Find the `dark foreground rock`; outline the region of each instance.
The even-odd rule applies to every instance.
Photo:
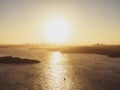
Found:
[[[21,64],[29,64],[40,63],[40,61],[31,59],[26,59],[18,57],[6,56],[4,57],[0,57],[0,63],[4,63],[8,64],[12,63]]]

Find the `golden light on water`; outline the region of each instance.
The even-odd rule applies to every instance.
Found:
[[[54,52],[51,54],[51,58],[50,71],[51,72],[50,75],[51,73],[50,78],[52,81],[50,84],[52,85],[50,85],[52,90],[58,90],[67,89],[68,90],[69,86],[69,84],[66,80],[65,82],[66,74],[67,70],[66,69],[64,66],[65,65],[61,65],[63,60],[65,60],[64,54],[63,56],[60,52]]]
[[[59,63],[64,59],[61,53],[59,52],[53,52],[52,55],[52,59],[51,59],[53,64],[58,64]]]
[[[68,40],[70,32],[68,31],[70,31],[70,27],[68,23],[68,22],[63,19],[59,18],[54,18],[45,23],[44,28],[44,34],[45,38],[49,41],[47,42],[56,43],[63,43]]]

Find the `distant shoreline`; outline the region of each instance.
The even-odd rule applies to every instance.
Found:
[[[108,50],[104,50],[94,51],[95,50],[91,51],[85,51],[87,50],[83,51],[77,51],[67,50],[63,50],[59,52],[64,53],[81,53],[94,54],[105,55],[109,57],[115,57],[113,58],[118,57],[120,57],[120,52],[117,52]]]
[[[91,46],[86,46],[82,47],[71,47],[57,48],[51,48],[46,50],[53,51],[60,51],[62,53],[84,53],[93,54],[106,55],[106,56],[115,58],[120,57],[120,47],[118,46],[119,47],[111,46],[104,46],[100,47],[102,46],[98,47],[97,45],[97,47]]]
[[[55,46],[45,47],[32,45],[28,46],[30,45],[25,46],[27,45],[19,46],[20,45],[16,46],[18,45],[14,46],[3,46],[5,45],[1,46],[0,47],[1,48],[13,48],[11,49],[16,48],[25,48],[31,50],[39,50],[54,51],[58,51],[62,53],[84,53],[93,54],[106,55],[106,56],[115,58],[120,57],[120,45],[101,45],[97,44],[99,45],[84,46]]]

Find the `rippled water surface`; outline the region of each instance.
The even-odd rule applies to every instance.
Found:
[[[41,61],[41,63],[35,64],[0,64],[0,90],[120,90],[120,58],[110,58],[106,56],[93,54],[63,54],[59,52],[51,52],[38,50],[22,49],[18,49],[2,48],[4,49],[0,49],[0,56],[17,56],[25,58],[36,59]]]

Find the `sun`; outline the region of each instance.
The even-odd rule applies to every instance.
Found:
[[[67,40],[69,35],[69,29],[70,31],[69,26],[67,22],[67,21],[64,20],[60,18],[55,18],[50,20],[46,23],[45,22],[44,31],[44,35],[48,42],[55,43],[63,43]]]

